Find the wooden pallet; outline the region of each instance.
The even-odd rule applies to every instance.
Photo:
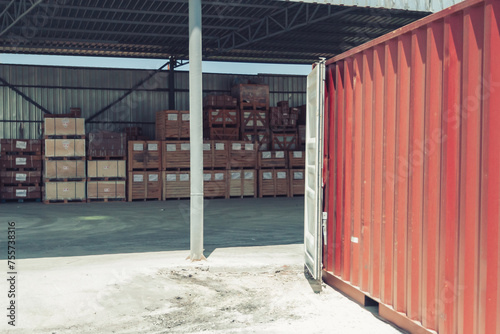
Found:
[[[40,179],[39,182],[23,182],[19,183],[5,182],[5,180],[1,179],[0,181],[0,185],[3,187],[39,187],[43,186],[43,184]]]
[[[126,202],[126,199],[124,198],[108,198],[90,199],[88,197],[87,202],[87,203],[102,202]]]
[[[257,154],[256,145],[252,143],[241,141],[233,141],[228,149],[229,151],[229,169],[240,168],[251,168],[255,169],[257,164]]]
[[[228,198],[242,197],[256,197],[258,192],[257,191],[257,172],[254,168],[253,170],[228,170],[228,183],[227,181],[228,189]]]
[[[39,151],[3,151],[2,150],[1,155],[8,156],[41,156],[43,152]]]
[[[303,196],[305,192],[305,170],[303,169],[291,169],[293,170],[289,170],[290,184],[290,195],[291,197],[298,196]]]
[[[86,178],[87,182],[92,181],[126,181],[126,177],[122,178],[123,177],[88,177]]]
[[[3,203],[15,202],[19,203],[30,202],[41,202],[41,197],[39,198],[26,198],[20,199],[22,198],[12,199],[0,199],[0,202]]]
[[[110,160],[114,160],[112,161],[119,160],[127,160],[127,156],[87,156],[87,160],[92,161]]]
[[[157,170],[161,169],[162,159],[162,141],[128,141],[128,171],[139,170],[153,169]]]
[[[127,195],[128,201],[137,200],[151,199],[155,198],[156,199],[161,200],[162,196],[162,172],[133,171],[128,173],[128,186]]]
[[[86,181],[86,178],[84,177],[80,178],[44,178],[43,181],[44,183],[53,182],[82,182]]]
[[[41,172],[42,169],[41,164],[41,160],[40,162],[40,166],[38,167],[28,167],[24,168],[18,167],[13,168],[7,167],[2,167],[0,163],[0,169],[1,167],[3,171],[10,172]]]
[[[259,170],[259,182],[258,186],[259,190],[259,197],[270,196],[276,197],[277,196],[290,196],[289,177],[289,171],[286,169],[275,169],[273,170]]]
[[[305,152],[303,151],[289,151],[288,154],[288,162],[289,168],[299,168],[301,169],[305,168]]]
[[[84,139],[87,137],[84,135],[45,135],[44,134],[43,139],[48,140],[46,139],[51,139],[55,140],[56,139],[60,140],[65,139],[67,140],[72,139],[74,140],[79,139]]]
[[[65,199],[63,200],[44,200],[43,203],[46,204],[65,204],[82,203],[87,203],[87,200],[85,199]]]
[[[51,157],[45,156],[45,160],[48,161],[85,161],[87,157],[83,156],[55,156]]]
[[[287,168],[287,152],[283,151],[259,151],[258,154],[258,169],[279,168]]]

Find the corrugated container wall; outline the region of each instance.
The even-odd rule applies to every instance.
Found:
[[[0,65],[0,78],[2,78],[46,109],[55,114],[68,113],[71,107],[81,107],[83,117],[88,118],[120,98],[129,90],[152,72],[144,70],[81,68],[14,65]],[[169,109],[168,71],[162,71],[111,108],[97,117],[87,124],[87,131],[105,130],[114,131],[122,131],[125,126],[142,126],[145,135],[154,137],[154,127],[155,115],[157,111]],[[270,104],[275,106],[278,101],[289,100],[291,106],[305,105],[306,76],[263,75],[247,76],[220,74],[203,74],[204,95],[213,94],[230,94],[233,83],[242,83],[248,81],[270,85]],[[0,83],[0,138],[16,138],[35,139],[40,138],[43,114],[41,110],[4,84]],[[189,110],[188,71],[176,71],[175,79],[176,110]]]
[[[500,61],[500,8],[500,0],[471,0],[442,11],[327,61],[326,104],[326,139],[325,146],[327,170],[325,210],[328,214],[327,237],[324,258],[325,278],[349,286],[380,302],[380,315],[395,319],[398,313],[427,329],[443,333],[500,333],[500,244]]]

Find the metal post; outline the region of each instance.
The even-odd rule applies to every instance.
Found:
[[[202,116],[202,29],[201,25],[202,21],[202,13],[201,0],[189,0],[189,60],[190,64],[189,73],[190,118],[190,162],[191,184],[190,219],[190,253],[189,258],[193,261],[204,259],[203,250],[203,222],[204,218],[203,209],[203,139]]]
[[[170,110],[174,110],[176,109],[175,92],[175,68],[177,60],[173,57],[170,58],[169,73],[169,84],[168,82],[169,88],[169,108]]]

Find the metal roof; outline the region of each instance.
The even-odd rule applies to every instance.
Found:
[[[129,57],[166,59],[173,56],[177,59],[188,59],[188,0],[176,0],[0,0],[0,52],[11,53]],[[265,0],[203,0],[203,44],[205,60],[282,63],[312,63],[320,57],[330,58],[347,50],[426,16],[430,12],[345,6],[304,2]],[[391,3],[406,3],[406,0],[391,1]],[[367,0],[353,1],[369,4]],[[378,2],[387,0],[372,0]]]

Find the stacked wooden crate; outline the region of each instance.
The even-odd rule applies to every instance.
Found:
[[[237,99],[228,95],[210,95],[205,97],[203,101],[204,111],[204,131],[205,137],[215,140],[239,140],[239,112],[237,108]]]
[[[0,199],[2,202],[11,201],[23,202],[29,200],[40,201],[42,197],[42,142],[39,140],[28,140],[2,139],[0,142]]]
[[[161,171],[162,163],[162,148],[161,141],[129,141],[128,144],[128,189],[127,193],[128,197],[128,201],[141,200],[161,200],[162,196],[162,175]]]
[[[243,140],[250,140],[258,145],[257,149],[263,150],[268,149],[267,145],[270,141],[269,132],[269,85],[241,84],[232,87],[232,95],[238,99],[238,106],[240,121],[241,135]]]
[[[257,161],[257,145],[251,142],[244,141],[228,142],[228,152],[229,168],[227,177],[228,179],[228,197],[253,197],[257,196],[257,177],[256,173]]]
[[[189,141],[162,141],[162,162],[163,200],[170,199],[175,199],[190,198],[190,174],[189,170],[190,166],[190,145]],[[205,150],[204,152],[204,159],[205,157]]]
[[[102,132],[88,134],[87,171],[87,202],[125,201],[126,195],[126,178],[127,137],[126,133]]]
[[[305,151],[289,151],[288,161],[290,170],[290,196],[304,195],[305,189]]]
[[[288,157],[285,151],[260,151],[258,155],[259,181],[259,197],[270,196],[276,197],[277,196],[289,196],[289,181],[287,168],[288,164],[287,161]],[[287,177],[283,178],[285,174]]]
[[[276,107],[271,108],[271,115],[270,128],[272,132],[271,143],[272,150],[294,150],[298,148],[297,126],[299,115],[299,108],[290,108],[288,101],[279,101]]]
[[[164,141],[162,145],[163,165],[162,163],[163,175],[163,199],[175,199],[188,198],[190,195],[190,143],[187,141]],[[204,191],[205,197],[216,198],[227,196],[227,175],[226,170],[228,166],[228,146],[226,141],[209,140],[203,142]]]
[[[55,203],[86,202],[86,173],[85,166],[86,162],[85,137],[85,120],[82,118],[44,118],[44,137],[45,157],[44,176],[45,188],[44,203]]]

